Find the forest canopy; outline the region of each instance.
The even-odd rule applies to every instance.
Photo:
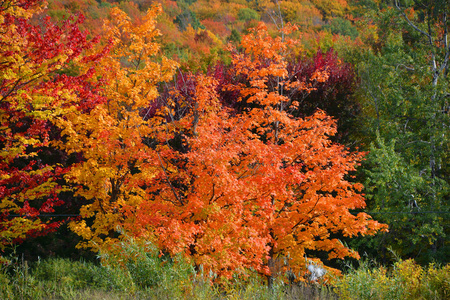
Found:
[[[309,261],[325,265],[329,273],[338,273],[336,260],[359,258],[358,250],[389,260],[389,251],[424,262],[437,261],[446,263],[449,203],[447,72],[450,49],[446,42],[446,6],[426,10],[417,4],[348,3],[344,1],[229,1],[226,11],[222,1],[66,1],[0,0],[0,249],[5,250],[24,241],[30,245],[67,227],[73,232],[70,243],[97,253],[114,252],[125,238],[153,242],[165,256],[185,255],[197,266],[214,273],[219,280],[253,270],[271,282],[277,273],[288,270],[305,277]]]

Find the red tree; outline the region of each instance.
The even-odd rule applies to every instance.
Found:
[[[87,41],[85,32],[80,32],[78,26],[83,20],[82,16],[70,18],[59,25],[53,22],[47,17],[40,26],[30,25],[30,18],[42,8],[34,1],[10,0],[0,2],[0,167],[0,249],[12,242],[22,239],[31,234],[42,234],[58,226],[58,222],[42,221],[39,215],[54,212],[54,206],[63,204],[58,195],[63,191],[62,177],[66,170],[63,155],[52,148],[52,141],[58,138],[58,131],[54,125],[56,118],[64,114],[70,103],[76,104],[79,110],[88,110],[102,100],[97,93],[98,84],[90,80],[92,73],[88,65],[94,62],[101,54],[84,55],[96,41]],[[70,67],[72,62],[76,62],[82,67],[76,76],[65,75],[63,71]]]

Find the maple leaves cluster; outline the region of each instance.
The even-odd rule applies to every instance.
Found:
[[[305,254],[311,250],[327,251],[331,259],[358,255],[335,238],[336,234],[351,236],[374,233],[385,228],[362,212],[354,216],[349,210],[365,207],[360,185],[346,180],[364,154],[348,152],[343,146],[329,141],[336,132],[336,122],[321,110],[305,118],[293,116],[300,104],[292,95],[299,92],[307,93],[329,78],[329,73],[319,68],[303,81],[288,71],[289,50],[296,46],[296,41],[285,38],[296,27],[286,26],[281,36],[272,38],[262,23],[242,39],[242,52],[231,49],[233,80],[226,82],[215,71],[208,75],[178,74],[172,82],[178,64],[160,55],[155,20],[161,8],[155,5],[138,24],[133,24],[126,14],[116,8],[111,9],[111,18],[105,22],[103,40],[88,40],[77,26],[81,19],[69,19],[60,26],[45,18],[43,26],[30,26],[30,17],[40,8],[31,1],[1,1],[2,42],[0,46],[0,156],[0,239],[3,246],[29,234],[49,230],[59,224],[40,220],[40,214],[52,212],[55,205],[63,205],[59,195],[68,190],[85,201],[80,210],[81,219],[70,222],[71,229],[85,239],[79,246],[105,251],[112,250],[124,232],[136,238],[153,241],[163,251],[173,254],[184,252],[205,269],[227,277],[250,268],[268,276],[274,275],[273,262],[282,257],[289,258],[289,267],[304,272]],[[226,105],[231,94],[239,105]]]
[[[41,26],[29,23],[30,18],[40,10],[37,1],[24,1],[13,0],[0,2],[1,41],[0,46],[0,162],[0,247],[31,234],[42,234],[55,229],[59,222],[42,222],[34,217],[53,212],[53,206],[62,204],[58,195],[65,189],[60,183],[67,168],[62,163],[64,159],[52,145],[53,139],[59,134],[53,122],[73,104],[83,110],[98,103],[102,97],[95,92],[99,83],[89,81],[93,74],[93,68],[76,76],[66,76],[58,72],[68,67],[70,63],[82,59],[86,68],[99,57],[86,54],[95,41],[88,41],[85,33],[79,32],[78,25],[83,18],[71,18],[59,25],[52,23],[48,17],[43,20]],[[12,214],[27,217],[11,217]]]

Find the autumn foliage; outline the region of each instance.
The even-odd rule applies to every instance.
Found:
[[[76,195],[81,196],[89,202],[81,210],[82,221],[72,223],[71,228],[88,241],[85,245],[97,248],[114,241],[113,234],[117,226],[123,224],[124,216],[124,207],[137,206],[147,197],[145,189],[155,172],[154,162],[157,161],[156,153],[144,142],[152,129],[140,114],[141,110],[157,97],[157,82],[171,79],[175,65],[172,61],[163,58],[161,63],[154,61],[154,56],[158,53],[159,45],[153,41],[158,32],[155,27],[155,18],[161,7],[153,7],[147,14],[139,25],[132,24],[124,12],[116,8],[111,10],[111,21],[105,23],[104,34],[105,40],[109,45],[110,53],[96,65],[96,73],[107,82],[103,87],[102,95],[107,100],[88,111],[80,111],[74,108],[57,121],[63,130],[62,134],[66,140],[59,146],[70,153],[83,153],[83,161],[72,167],[65,177],[67,181],[76,185]],[[92,224],[87,225],[86,220],[93,217]]]
[[[265,27],[261,25],[242,40],[243,51],[233,53],[233,63],[236,76],[247,78],[248,85],[239,84],[223,87],[238,92],[239,101],[247,103],[247,109],[237,113],[224,107],[217,91],[217,81],[205,75],[182,77],[178,88],[162,99],[148,99],[158,110],[151,109],[152,113],[140,138],[145,144],[121,156],[128,159],[145,147],[145,152],[130,162],[142,160],[146,163],[132,172],[124,162],[118,170],[124,170],[120,185],[131,184],[133,176],[141,179],[134,184],[136,189],[125,188],[123,198],[113,199],[114,178],[95,186],[96,196],[100,188],[106,191],[104,200],[99,200],[95,222],[90,228],[84,221],[73,227],[96,245],[101,245],[101,237],[110,242],[116,225],[134,236],[155,241],[162,250],[173,254],[183,252],[192,257],[197,265],[227,277],[246,268],[252,268],[269,276],[271,261],[278,257],[290,257],[292,266],[297,269],[303,267],[305,250],[320,250],[330,252],[330,258],[358,256],[331,235],[338,233],[348,236],[373,233],[383,227],[362,213],[354,217],[348,210],[364,207],[364,199],[360,193],[361,185],[348,182],[345,177],[353,170],[363,154],[347,152],[344,147],[330,142],[329,137],[336,133],[335,122],[320,111],[308,118],[293,118],[289,112],[299,104],[286,96],[290,90],[312,90],[314,81],[321,82],[327,80],[328,74],[322,70],[315,71],[309,82],[293,81],[288,77],[286,56],[289,47],[296,43],[269,36]],[[92,235],[98,223],[109,229]],[[119,146],[120,137],[108,133],[101,141],[114,137]],[[78,175],[88,179],[98,175],[85,177],[86,169]],[[92,210],[93,205],[87,205],[84,211]],[[92,163],[89,170],[98,170]],[[131,147],[125,144],[120,149]],[[101,171],[109,170],[106,165]],[[135,136],[134,143],[140,142]]]
[[[330,138],[336,134],[336,121],[319,110],[308,116],[297,116],[301,102],[292,95],[310,93],[331,77],[326,68],[314,68],[307,78],[292,75],[288,63],[299,40],[287,38],[296,26],[286,25],[274,39],[262,23],[242,37],[241,50],[228,48],[233,62],[229,76],[240,80],[218,80],[216,75],[177,73],[172,90],[167,88],[175,73],[177,64],[161,55],[155,19],[162,9],[156,5],[151,7],[143,18],[135,22],[117,7],[111,9],[109,18],[104,25],[102,42],[89,42],[77,28],[78,21],[69,18],[60,28],[46,19],[44,32],[27,24],[27,16],[12,15],[7,8],[3,10],[0,21],[7,25],[2,37],[8,37],[1,45],[1,152],[2,240],[10,239],[8,227],[15,230],[15,238],[42,227],[42,223],[29,218],[51,210],[51,206],[59,203],[58,193],[65,188],[86,201],[80,211],[81,219],[72,222],[70,228],[85,240],[79,246],[106,251],[121,240],[124,232],[136,238],[154,241],[164,253],[184,253],[193,259],[195,264],[222,277],[229,277],[250,268],[270,278],[275,274],[275,262],[283,258],[287,261],[285,266],[296,272],[305,272],[305,255],[315,251],[326,251],[330,258],[358,257],[357,253],[345,246],[337,237],[372,234],[386,228],[363,213],[355,215],[350,212],[365,206],[361,185],[348,180],[364,154],[346,150],[344,146],[331,142]],[[43,163],[40,156],[44,146],[68,155],[78,155],[79,159],[68,167]],[[69,76],[56,71],[70,68],[69,61],[77,66],[77,76]],[[29,214],[9,224],[8,213]],[[229,106],[229,96],[234,97],[238,105]],[[210,33],[199,31],[196,36],[205,38]],[[28,204],[32,200],[42,204],[35,207]]]
[[[58,138],[55,120],[66,113],[67,104],[71,103],[79,109],[87,109],[99,100],[96,92],[97,86],[90,83],[91,72],[87,65],[94,62],[99,56],[88,56],[83,53],[90,49],[95,41],[88,41],[85,34],[77,28],[83,18],[71,18],[60,24],[53,23],[49,18],[44,18],[42,26],[31,25],[29,20],[40,8],[36,1],[22,1],[12,0],[0,2],[0,122],[1,133],[0,138],[0,248],[28,235],[44,233],[58,226],[58,222],[46,222],[38,218],[40,214],[50,213],[54,211],[53,207],[62,204],[57,194],[64,190],[61,184],[62,176],[67,170],[64,160],[51,143]],[[75,61],[80,65],[86,65],[86,71],[73,76],[64,75],[61,71]],[[89,98],[89,103],[82,101]]]

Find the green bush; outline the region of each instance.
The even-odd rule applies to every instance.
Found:
[[[237,44],[241,42],[241,36],[239,32],[235,29],[232,29],[231,33],[229,37],[227,39],[228,42],[233,42]]]
[[[239,20],[243,21],[258,20],[260,19],[258,12],[250,8],[243,8],[239,10],[237,15]]]
[[[358,36],[358,32],[356,28],[352,25],[350,21],[339,17],[337,17],[332,19],[329,23],[323,26],[323,29],[329,31],[333,34],[339,34],[344,36],[348,36],[354,39]]]
[[[189,24],[191,25],[193,29],[197,30],[198,29],[205,29],[205,25],[201,24],[195,13],[189,9],[187,9],[180,14],[175,18],[174,23],[178,25],[178,28],[182,31],[186,30]]]

